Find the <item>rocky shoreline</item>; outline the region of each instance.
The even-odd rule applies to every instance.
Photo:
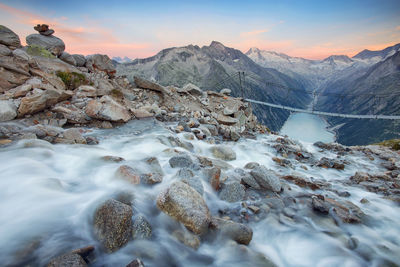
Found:
[[[154,217],[166,216],[170,237],[184,246],[184,250],[197,251],[202,244],[211,244],[217,240],[228,240],[230,245],[256,266],[277,266],[272,261],[251,247],[256,223],[269,218],[286,226],[305,223],[305,218],[313,218],[348,248],[368,262],[368,254],[360,241],[349,235],[341,225],[346,224],[369,224],[372,216],[363,212],[363,205],[368,205],[368,199],[362,198],[359,203],[349,200],[352,194],[342,188],[353,187],[374,193],[396,204],[400,203],[400,154],[382,146],[347,147],[337,144],[315,143],[311,149],[289,139],[272,134],[269,140],[258,143],[265,148],[264,158],[269,158],[274,169],[249,159],[241,168],[230,164],[241,157],[230,144],[246,146],[240,142],[258,141],[256,135],[268,133],[268,128],[258,123],[249,104],[238,98],[231,97],[228,88],[220,92],[204,91],[190,83],[181,88],[168,87],[137,77],[132,85],[126,78],[117,76],[108,56],[98,54],[90,56],[70,55],[64,52],[65,46],[56,40],[48,26],[36,25],[40,34],[27,38],[28,46],[22,47],[18,36],[6,27],[0,26],[0,122],[1,148],[5,149],[15,146],[34,148],[50,147],[54,144],[98,145],[101,141],[95,133],[99,129],[119,129],[138,120],[142,123],[159,124],[169,133],[155,137],[154,142],[167,147],[161,154],[133,161],[118,155],[104,155],[98,160],[113,167],[113,179],[129,187],[151,189],[163,184],[162,190],[148,199],[149,214],[138,213],[132,192],[122,190],[98,204],[91,217],[91,231],[97,243],[52,256],[46,266],[78,266],[99,265],[98,259],[122,250],[133,240],[157,241],[154,236],[160,235],[154,227]],[[41,261],[35,258],[35,244],[31,244],[21,252],[12,266]],[[314,179],[315,172],[326,171],[330,176],[347,177],[347,179]],[[366,173],[360,170],[372,162],[377,165],[378,173]],[[132,261],[127,266],[144,266],[145,260],[132,256]],[[347,171],[352,165],[361,169],[348,176]],[[196,142],[201,142],[207,147],[201,152]],[[169,159],[163,165],[161,156]],[[381,263],[394,263],[383,258]],[[205,256],[202,262],[212,261]],[[222,202],[227,205],[209,205]],[[209,201],[216,195],[216,202]]]

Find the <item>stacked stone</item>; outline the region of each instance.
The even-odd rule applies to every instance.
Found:
[[[49,26],[46,24],[36,24],[38,25],[34,26],[34,29],[39,32],[39,34],[46,36],[51,36],[55,32],[53,29],[49,29]]]

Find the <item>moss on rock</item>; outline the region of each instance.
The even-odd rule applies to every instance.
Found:
[[[55,58],[55,57],[51,52],[40,46],[36,45],[31,45],[27,47],[27,52],[29,55],[36,56],[44,57],[49,58]]]

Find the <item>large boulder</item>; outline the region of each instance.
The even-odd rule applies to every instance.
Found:
[[[276,174],[271,170],[268,169],[264,166],[260,165],[252,169],[250,173],[261,187],[265,189],[271,190],[275,192],[280,192],[282,187],[280,180]]]
[[[65,45],[63,41],[59,38],[52,35],[50,36],[46,36],[39,34],[31,34],[26,37],[26,41],[29,46],[38,46],[44,48],[49,51],[53,54],[57,56],[60,56],[65,49]]]
[[[72,65],[76,66],[76,62],[74,57],[68,53],[64,51],[64,53],[63,51],[59,58],[63,61],[71,65]]]
[[[87,264],[83,258],[79,255],[75,253],[69,253],[57,257],[53,259],[48,263],[47,267],[85,267],[88,265]]]
[[[2,25],[0,25],[0,44],[5,44],[3,45],[11,46],[16,48],[21,46],[21,43],[19,38],[18,35],[8,28]]]
[[[104,96],[97,100],[91,100],[86,107],[85,111],[88,116],[97,119],[110,121],[121,122],[126,122],[130,120],[131,116],[128,110],[109,96]]]
[[[198,192],[188,185],[179,181],[172,184],[157,197],[157,207],[165,213],[185,225],[188,229],[197,234],[201,234],[206,232],[211,219],[209,210],[203,198]]]
[[[183,89],[178,90],[178,92],[187,93],[189,93],[193,95],[202,96],[204,92],[198,87],[196,85],[189,83],[182,88]]]
[[[28,61],[23,59],[9,56],[2,56],[0,59],[0,93],[1,93],[9,89],[13,88],[22,84],[30,78],[29,68]]]
[[[131,239],[132,233],[132,218],[133,212],[131,207],[116,200],[110,199],[98,207],[94,215],[94,232],[96,237],[103,245],[107,252],[113,252],[124,246]]]
[[[16,107],[11,101],[5,100],[0,100],[0,122],[4,121],[8,121],[14,119],[17,115],[17,111],[16,113],[17,108]]]
[[[79,67],[84,67],[86,62],[86,59],[84,55],[76,54],[72,54],[71,56],[73,57],[76,63],[76,66]]]
[[[44,110],[46,108],[56,104],[57,103],[69,99],[72,95],[72,91],[63,91],[52,88],[50,86],[45,90],[38,90],[31,95],[23,97],[21,101],[20,105],[18,109],[18,115],[19,117],[23,116],[27,114],[33,114],[40,111]]]
[[[147,89],[159,92],[164,94],[168,94],[169,92],[166,88],[154,82],[149,81],[139,77],[135,76],[134,79],[134,81],[137,87],[145,89]]]
[[[89,70],[93,72],[97,70],[103,71],[106,72],[109,77],[113,77],[115,76],[116,70],[110,58],[106,55],[97,54],[93,54],[86,57],[86,61],[85,65]]]

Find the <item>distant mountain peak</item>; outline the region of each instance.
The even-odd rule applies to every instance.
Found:
[[[221,43],[217,41],[212,41],[209,47],[216,48],[214,49],[224,50],[226,47]]]

